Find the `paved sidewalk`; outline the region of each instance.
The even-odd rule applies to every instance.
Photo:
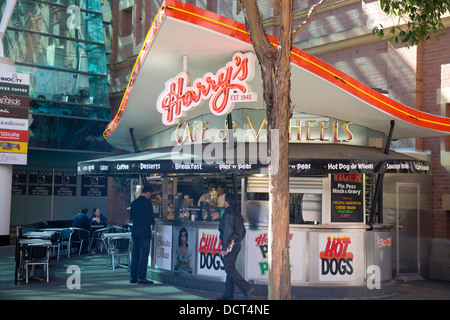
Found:
[[[215,300],[221,293],[182,288],[157,282],[152,285],[138,285],[129,283],[129,273],[127,269],[119,268],[113,271],[107,267],[107,254],[83,255],[72,255],[70,259],[62,258],[59,262],[52,258],[50,266],[50,283],[40,279],[31,279],[27,285],[24,280],[19,280],[17,285],[14,285],[14,246],[0,247],[0,300],[7,300],[173,300],[200,301]],[[369,300],[450,300],[450,282],[422,280],[418,281],[397,281],[396,293],[387,297],[373,298]],[[78,266],[80,270],[80,289],[69,289],[66,282],[73,273],[67,273],[68,266]],[[251,296],[249,300],[267,300],[266,296]],[[241,299],[242,295],[236,295],[236,299]],[[306,297],[301,300],[308,300]],[[297,298],[293,296],[293,301]]]

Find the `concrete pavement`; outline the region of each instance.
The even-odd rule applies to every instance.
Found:
[[[31,279],[27,285],[24,280],[19,280],[17,285],[14,285],[14,246],[0,247],[0,300],[161,300],[201,302],[207,303],[208,300],[215,300],[220,292],[203,291],[178,287],[156,282],[152,285],[138,285],[129,283],[129,273],[127,269],[119,268],[113,271],[107,267],[107,254],[83,255],[71,255],[70,260],[66,257],[58,261],[52,258],[50,266],[50,283],[40,279]],[[372,300],[450,300],[450,282],[426,280],[404,281],[398,280],[394,294],[386,297],[374,298],[368,298]],[[72,272],[67,270],[72,266],[79,267],[79,289],[73,288],[76,283]],[[253,296],[249,299],[254,302],[267,300],[266,296]],[[242,295],[236,294],[236,299],[242,299]],[[300,300],[310,300],[303,296]],[[292,300],[299,299],[293,295]],[[323,300],[318,297],[313,300]],[[338,296],[331,299],[339,299]]]

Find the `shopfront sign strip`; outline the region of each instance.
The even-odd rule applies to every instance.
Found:
[[[143,173],[152,174],[159,174],[180,173],[184,174],[207,173],[214,173],[229,174],[233,173],[250,174],[268,174],[269,165],[259,162],[255,162],[211,163],[206,163],[202,161],[175,162],[168,160],[162,161],[131,161],[95,163],[79,163],[78,168],[78,174],[139,174]],[[369,161],[347,160],[338,161],[332,160],[328,161],[326,160],[291,160],[289,163],[289,174],[307,174],[318,175],[338,173],[364,173],[368,174],[375,173],[416,173],[427,174],[430,170],[429,164],[421,161]]]

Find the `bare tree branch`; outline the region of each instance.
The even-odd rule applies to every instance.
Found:
[[[294,39],[306,28],[310,25],[314,17],[317,13],[320,8],[328,1],[326,0],[320,0],[320,1],[312,6],[309,11],[306,20],[304,21],[294,30],[293,35],[293,39]]]
[[[265,31],[263,27],[262,19],[259,13],[258,4],[257,6],[256,0],[237,0],[242,6],[245,13],[247,27],[249,31],[252,42],[255,48],[256,53],[261,50],[266,54],[270,54],[269,51],[275,52],[273,46],[268,39]]]

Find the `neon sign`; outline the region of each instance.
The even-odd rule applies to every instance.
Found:
[[[207,73],[201,78],[196,79],[191,87],[187,87],[188,80],[188,76],[184,71],[166,82],[165,90],[160,94],[156,105],[157,109],[162,115],[162,122],[166,125],[170,125],[177,124],[180,117],[184,117],[186,112],[197,106],[204,100],[209,100],[209,107],[211,112],[215,115],[219,116],[229,113],[233,108],[235,102],[256,101],[256,94],[250,91],[250,87],[247,82],[251,81],[254,76],[254,69],[255,55],[252,53],[236,53],[233,57],[232,61],[228,63],[215,74]]]

